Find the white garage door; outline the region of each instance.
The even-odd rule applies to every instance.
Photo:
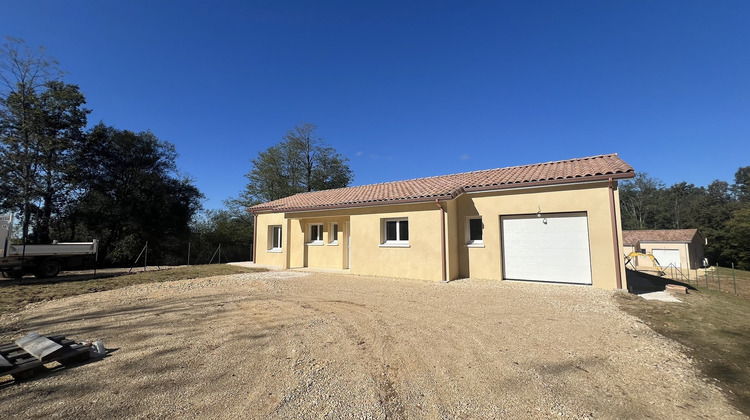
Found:
[[[671,264],[680,269],[680,259],[679,250],[665,250],[655,249],[651,252],[657,260],[660,266],[663,267],[669,266]]]
[[[587,217],[585,213],[544,215],[540,217],[532,216],[503,216],[501,225],[504,275],[504,279],[543,281],[580,284],[592,284],[589,241]]]

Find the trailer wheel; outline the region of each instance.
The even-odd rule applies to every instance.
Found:
[[[62,269],[61,264],[59,260],[55,259],[46,259],[38,266],[35,272],[35,277],[40,278],[47,278],[56,277]]]

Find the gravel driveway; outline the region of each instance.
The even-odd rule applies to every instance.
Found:
[[[65,334],[76,339],[103,339],[107,348],[116,349],[108,358],[43,376],[31,381],[0,386],[0,418],[373,418],[745,418],[730,405],[715,386],[703,379],[675,342],[666,339],[618,309],[611,292],[587,288],[511,282],[464,280],[443,284],[407,280],[289,271],[278,271],[143,285],[31,305],[25,311],[0,317],[0,338],[6,343],[30,331]]]

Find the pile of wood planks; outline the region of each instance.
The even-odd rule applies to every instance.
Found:
[[[90,347],[68,339],[63,335],[42,336],[34,331],[10,344],[0,346],[0,376],[10,375],[16,381],[33,377],[39,372],[48,369],[45,365],[55,362],[65,365],[90,359]]]

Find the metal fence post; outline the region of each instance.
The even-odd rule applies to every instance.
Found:
[[[191,242],[189,242],[188,245],[188,252],[187,261],[187,265],[190,266],[190,260],[191,246]]]
[[[707,268],[704,268],[705,277],[706,281],[706,286],[708,290],[709,288],[708,276],[708,272]]]
[[[719,269],[720,267],[717,262],[717,269],[716,271],[717,275],[717,279],[719,291],[721,291],[720,274]]]
[[[734,276],[734,263],[732,263],[732,280],[734,280],[734,295],[737,296],[737,277]]]
[[[146,271],[147,265],[148,246],[148,242],[147,241],[145,246],[144,263],[144,271]]]

